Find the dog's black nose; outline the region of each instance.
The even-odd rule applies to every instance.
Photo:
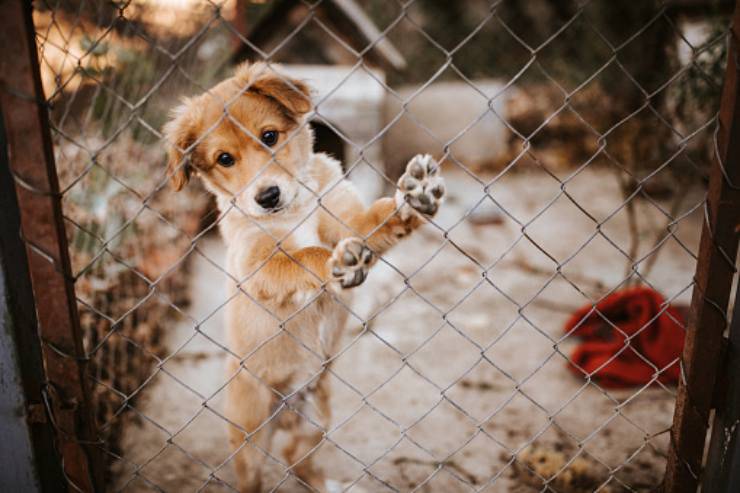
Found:
[[[271,209],[275,208],[278,204],[280,199],[280,191],[279,187],[275,186],[271,186],[262,190],[255,195],[255,200],[259,205],[265,209]]]

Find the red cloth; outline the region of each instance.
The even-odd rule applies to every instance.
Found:
[[[596,305],[599,315],[590,304],[575,312],[565,325],[565,332],[581,338],[582,342],[576,348],[571,357],[569,368],[579,375],[592,374],[599,384],[606,387],[626,387],[644,384],[652,380],[656,370],[637,354],[648,360],[661,372],[658,379],[662,382],[672,384],[678,381],[680,369],[677,359],[683,350],[685,330],[674,321],[684,324],[680,312],[670,305],[663,311],[664,298],[654,290],[643,287],[636,287],[615,292]],[[625,349],[625,334],[629,336],[637,334],[630,342],[630,346]],[[618,329],[606,322],[605,318]]]

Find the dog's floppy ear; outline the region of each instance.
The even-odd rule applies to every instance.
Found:
[[[163,126],[163,131],[167,144],[168,161],[167,170],[172,184],[176,191],[181,190],[188,182],[192,171],[191,156],[187,156],[186,150],[192,146],[197,137],[197,117],[194,113],[191,100],[186,100],[172,111],[170,120]]]
[[[252,87],[259,92],[273,98],[290,112],[293,116],[300,117],[311,110],[310,90],[303,82],[292,79],[283,79],[276,75],[272,75],[258,79]]]
[[[292,118],[298,118],[311,110],[310,87],[301,81],[278,74],[273,68],[263,63],[243,64],[237,69],[236,78],[247,87],[247,90],[261,94],[274,100],[283,107]]]

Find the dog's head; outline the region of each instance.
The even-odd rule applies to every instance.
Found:
[[[296,179],[302,177],[312,149],[312,133],[304,118],[311,108],[309,88],[301,82],[281,76],[265,64],[255,63],[240,66],[233,77],[222,82],[202,95],[187,99],[173,111],[171,120],[164,126],[164,133],[169,145],[168,156],[168,169],[174,189],[179,190],[188,182],[191,175],[197,175],[202,178],[208,188],[223,200],[233,200],[240,209],[251,216],[260,217],[294,207],[305,190]]]

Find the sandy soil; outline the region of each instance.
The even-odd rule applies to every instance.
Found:
[[[560,192],[560,183],[542,173],[516,173],[496,182],[489,192],[506,211],[498,222],[491,202],[480,206],[493,220],[480,225],[461,218],[482,198],[482,186],[459,171],[447,175],[450,197],[436,221],[393,250],[362,285],[343,349],[333,368],[333,426],[317,458],[333,479],[355,483],[365,491],[539,491],[544,486],[526,487],[532,477],[513,464],[513,455],[535,457],[530,442],[554,460],[536,459],[532,467],[555,465],[552,471],[537,469],[544,477],[560,472],[550,485],[553,491],[643,491],[658,483],[662,476],[673,408],[674,388],[653,385],[648,388],[607,391],[572,374],[564,364],[576,341],[562,340],[562,325],[570,312],[623,283],[629,235],[625,210],[611,215],[622,201],[615,179],[606,170],[590,169],[569,180],[566,190],[586,211],[582,211]],[[124,434],[125,461],[118,463],[116,488],[128,491],[194,491],[203,486],[208,491],[232,490],[236,485],[226,434],[227,424],[217,415],[224,406],[220,389],[224,385],[222,315],[226,276],[217,266],[223,262],[223,244],[216,237],[202,242],[193,262],[191,305],[165,341],[173,355],[149,384],[135,408],[142,418]],[[695,261],[676,240],[667,240],[647,280],[676,302],[688,302]],[[655,205],[639,199],[641,255],[649,249],[656,227],[664,227],[664,216]],[[690,250],[697,248],[701,216],[693,212],[678,224],[675,234]],[[265,492],[283,480],[283,468],[275,461],[268,461]],[[683,211],[700,200],[699,194],[687,198]],[[279,491],[302,491],[288,480]],[[587,213],[602,223],[600,235]],[[360,319],[369,321],[364,331]]]

